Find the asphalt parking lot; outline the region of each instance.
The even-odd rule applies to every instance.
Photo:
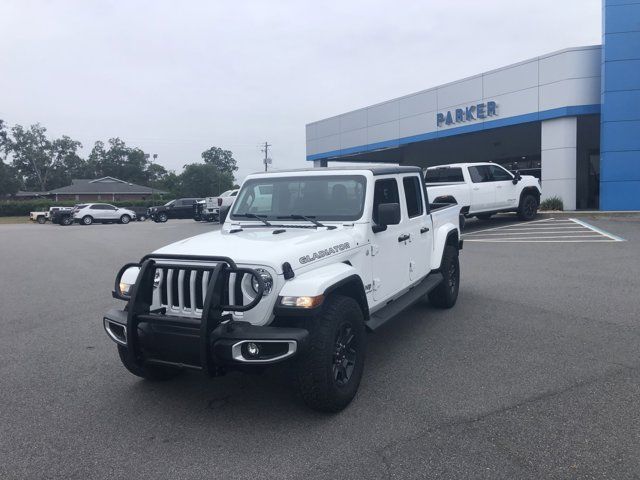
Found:
[[[359,393],[348,409],[334,416],[308,411],[279,370],[258,376],[237,374],[211,380],[193,372],[167,383],[146,383],[127,373],[119,363],[115,347],[102,330],[101,314],[119,303],[109,296],[118,267],[166,244],[216,227],[191,221],[62,227],[51,225],[0,225],[0,388],[0,478],[272,479],[483,478],[638,478],[640,470],[640,308],[640,218],[598,218],[582,220],[625,241],[597,242],[466,242],[461,258],[462,278],[458,305],[444,312],[422,303],[370,337],[367,365]],[[469,221],[466,239],[483,230],[510,226],[514,219],[506,215],[484,222]]]

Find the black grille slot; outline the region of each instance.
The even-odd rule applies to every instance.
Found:
[[[191,278],[192,270],[184,270],[184,278],[183,282],[184,290],[184,308],[191,309]]]
[[[167,305],[168,303],[167,290],[166,286],[167,280],[168,269],[164,268],[162,269],[158,269],[160,270],[162,275],[161,278],[162,278],[161,282],[159,286],[161,295],[161,301],[162,305]]]
[[[204,273],[201,269],[196,272],[195,287],[195,292],[196,308],[202,309],[204,305],[203,292],[202,294],[203,277]]]
[[[179,270],[173,269],[172,271],[170,288],[171,288],[172,306],[179,307],[179,285],[178,281],[179,277]]]

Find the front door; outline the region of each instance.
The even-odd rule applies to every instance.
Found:
[[[495,186],[492,184],[489,166],[485,165],[469,166],[469,173],[472,181],[471,190],[471,209],[470,213],[485,211],[488,211],[494,208],[495,198]]]
[[[496,209],[507,208],[511,208],[517,206],[519,201],[518,194],[518,185],[513,183],[513,175],[503,168],[497,165],[493,165],[489,167],[493,185],[495,186],[495,201],[494,206]]]
[[[404,243],[399,240],[404,235],[409,233],[403,230],[407,227],[402,220],[399,225],[388,225],[386,230],[374,234],[371,249],[373,279],[372,281],[373,297],[376,304],[390,299],[402,289],[406,282],[406,273],[408,269],[408,262]],[[376,180],[374,190],[373,215],[373,225],[377,222],[378,205],[385,203],[400,203],[399,188],[396,178],[383,178]]]

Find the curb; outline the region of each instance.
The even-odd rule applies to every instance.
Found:
[[[636,218],[640,219],[640,211],[538,211],[538,217],[545,218],[572,217],[601,218]]]

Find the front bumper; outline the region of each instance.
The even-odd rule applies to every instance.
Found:
[[[156,268],[168,267],[166,262],[156,266],[154,261],[163,256],[158,254],[153,258],[143,259],[136,283],[131,289],[131,295],[126,310],[111,309],[103,316],[103,325],[109,337],[115,342],[126,349],[130,361],[140,364],[146,363],[176,366],[201,370],[213,375],[229,367],[248,367],[283,362],[305,351],[309,333],[307,329],[269,326],[254,326],[247,322],[235,321],[225,311],[246,311],[256,306],[259,302],[246,305],[227,305],[230,274],[256,274],[252,269],[238,268],[232,260],[219,256],[220,262],[211,272],[201,318],[184,317],[167,314],[165,308],[150,310],[150,300]],[[260,285],[258,298],[262,298],[263,284],[259,276]]]
[[[139,354],[139,360],[145,363],[169,365],[193,369],[202,370],[204,365],[219,367],[225,367],[272,364],[281,362],[298,355],[305,350],[309,333],[306,329],[262,326],[254,326],[246,322],[231,321],[221,324],[210,333],[204,363],[202,358],[201,343],[201,328],[198,319],[149,314],[141,316],[137,325],[137,347]],[[117,309],[111,309],[103,316],[103,325],[109,337],[117,344],[126,347],[128,343],[127,320],[128,312]],[[257,355],[250,355],[250,343],[252,348],[258,347]]]

